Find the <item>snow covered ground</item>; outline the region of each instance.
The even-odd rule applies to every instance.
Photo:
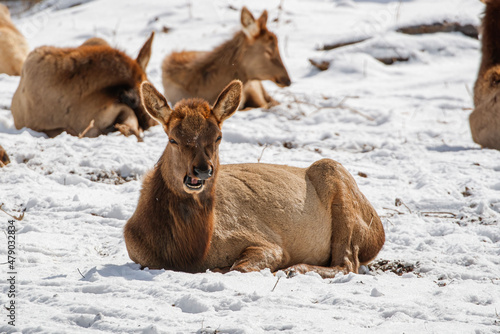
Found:
[[[383,219],[387,240],[369,274],[348,274],[325,280],[314,274],[279,279],[268,271],[244,274],[234,272],[224,275],[213,273],[191,274],[160,270],[142,270],[128,258],[122,234],[123,226],[135,210],[143,174],[154,165],[168,141],[160,126],[146,131],[144,142],[114,134],[93,139],[80,139],[64,134],[52,139],[28,129],[15,130],[9,104],[20,78],[0,75],[0,140],[13,162],[0,170],[0,202],[5,210],[16,215],[25,210],[25,218],[17,224],[17,315],[15,328],[7,325],[7,311],[1,310],[0,332],[14,333],[364,333],[500,333],[500,151],[481,149],[472,141],[467,119],[472,107],[471,93],[480,60],[479,42],[456,32],[411,36],[394,32],[397,27],[442,21],[479,24],[484,5],[474,0],[312,0],[206,1],[182,0],[168,1],[136,0],[49,1],[14,19],[33,48],[42,45],[77,46],[90,36],[102,37],[134,57],[152,29],[157,31],[148,72],[150,80],[162,91],[160,65],[164,56],[174,50],[191,49],[208,50],[229,38],[239,27],[239,9],[245,4],[256,15],[266,8],[270,14],[269,28],[278,35],[282,56],[294,84],[283,90],[268,82],[264,85],[281,104],[273,109],[240,112],[224,124],[220,155],[223,163],[260,162],[306,166],[325,156],[339,161],[353,174],[359,186]],[[360,37],[373,37],[363,43],[329,51],[316,51],[322,45]],[[0,265],[0,304],[8,306],[7,264]],[[387,66],[373,57],[408,56],[409,61]],[[308,59],[332,61],[330,68],[322,73],[310,65]],[[7,261],[7,239],[0,236],[0,264]],[[9,217],[0,211],[0,228],[6,232]]]

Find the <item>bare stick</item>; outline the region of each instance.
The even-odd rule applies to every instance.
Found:
[[[281,278],[281,276],[279,277],[278,278],[271,292],[275,292],[274,291],[277,285]]]
[[[24,212],[19,216],[17,217],[12,215],[7,212],[2,208],[4,204],[3,202],[1,205],[0,203],[0,211],[4,212],[6,214],[12,218],[18,221],[19,221],[23,220],[24,216]]]
[[[83,138],[88,131],[93,127],[94,127],[94,120],[93,118],[87,127],[83,132],[78,135],[78,138]]]
[[[398,211],[399,210],[389,208],[383,207],[384,210],[390,210],[395,212],[399,214],[403,214],[402,215],[405,213]]]
[[[260,163],[262,157],[265,150],[269,145],[266,143],[264,146],[258,159],[258,163]]]
[[[421,212],[422,215],[427,216],[438,216],[448,215],[452,217],[443,217],[446,218],[455,218],[458,216],[454,213],[450,212],[435,212],[431,211],[429,212]]]
[[[78,271],[83,278],[85,278],[85,277],[81,272],[79,268],[77,268]]]

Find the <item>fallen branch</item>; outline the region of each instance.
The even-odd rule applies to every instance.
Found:
[[[23,220],[24,216],[24,212],[22,212],[20,216],[17,217],[10,214],[3,209],[3,207],[4,203],[0,204],[0,211],[4,212],[6,214],[12,218],[18,221],[19,221]]]
[[[327,51],[342,47],[359,43],[363,42],[371,38],[372,37],[367,37],[369,38],[364,38],[346,42],[341,42],[329,44],[326,44],[316,49],[319,51]]]
[[[433,217],[450,216],[448,217],[441,217],[444,218],[456,218],[457,216],[457,215],[451,212],[435,212],[432,211],[428,212],[419,212],[423,215],[427,217]]]
[[[399,28],[395,31],[411,35],[425,34],[429,34],[443,32],[447,33],[450,32],[459,32],[469,37],[473,38],[478,39],[478,27],[471,24],[462,25],[462,24],[455,22],[450,23],[450,22],[445,21],[443,22],[438,22],[431,24],[424,24]]]
[[[409,61],[409,57],[403,57],[397,56],[399,57],[392,57],[378,58],[374,58],[377,60],[385,64],[386,65],[391,65],[397,62],[405,62]]]
[[[327,70],[330,66],[331,62],[329,61],[324,60],[322,61],[316,61],[313,59],[308,59],[310,63],[321,71],[323,71]]]

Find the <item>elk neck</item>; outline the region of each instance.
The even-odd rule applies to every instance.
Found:
[[[491,1],[486,7],[485,15],[483,19],[482,32],[482,61],[480,71],[480,73],[484,73],[492,66],[500,64],[500,39],[498,39],[498,35],[500,32],[500,4],[495,1]]]
[[[194,81],[198,81],[201,79],[207,84],[216,83],[220,82],[224,85],[237,78],[245,84],[248,80],[247,72],[242,63],[243,56],[248,46],[248,42],[244,33],[241,31],[236,33],[233,38],[220,45],[200,59],[198,60],[197,65],[193,69],[194,76],[193,77]]]
[[[189,194],[178,191],[171,183],[173,175],[169,164],[170,160],[166,151],[155,167],[148,186],[152,188],[150,201],[153,205],[153,211],[150,217],[156,217],[152,223],[154,230],[158,232],[162,246],[161,255],[172,270],[192,271],[193,266],[197,264],[205,258],[209,249],[214,226],[215,182],[216,173],[211,183],[206,185],[204,190],[199,194]],[[214,167],[218,170],[218,166]]]

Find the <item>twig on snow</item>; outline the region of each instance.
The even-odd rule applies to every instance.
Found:
[[[93,118],[87,127],[83,132],[78,135],[78,139],[79,137],[80,139],[84,137],[87,132],[93,127],[94,127],[94,120]]]
[[[0,206],[0,211],[4,212],[6,214],[12,218],[18,221],[19,221],[23,220],[24,216],[24,211],[22,212],[20,216],[17,217],[12,215],[7,212],[2,208],[4,204],[5,203],[1,203]]]
[[[444,218],[455,218],[458,216],[454,213],[450,212],[444,212],[430,211],[428,212],[419,212],[423,215],[427,217],[434,217],[447,216],[451,216],[449,217],[441,217]]]
[[[260,163],[260,162],[265,150],[269,145],[266,143],[263,148],[259,157],[257,160],[258,163]]]
[[[271,292],[275,292],[274,291],[277,285],[281,278],[281,277],[280,275],[277,279],[277,280],[272,290],[271,291]]]

